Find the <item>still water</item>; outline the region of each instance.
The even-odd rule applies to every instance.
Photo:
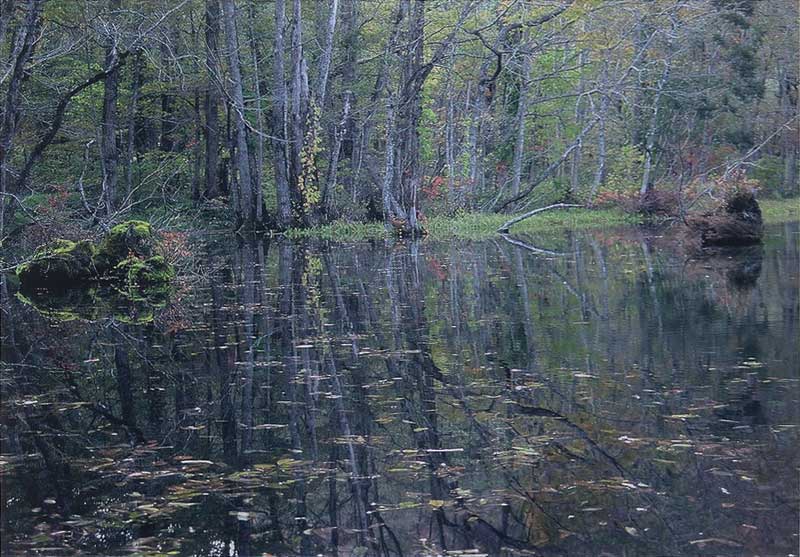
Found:
[[[474,242],[348,245],[212,238],[192,243],[195,256],[167,305],[151,308],[107,304],[39,309],[7,292],[3,301],[2,428],[2,554],[199,555],[563,555],[568,556],[789,555],[798,553],[800,370],[799,224],[770,228],[763,247],[698,256],[685,253],[667,234],[648,234],[636,229]]]

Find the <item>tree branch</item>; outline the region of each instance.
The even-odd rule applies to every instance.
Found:
[[[557,203],[557,204],[550,205],[542,208],[535,209],[512,219],[503,224],[500,228],[496,229],[498,233],[508,233],[510,226],[511,226],[526,219],[539,213],[554,209],[565,208],[572,208],[583,207],[582,205],[576,204]]]

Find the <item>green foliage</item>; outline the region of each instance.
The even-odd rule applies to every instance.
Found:
[[[605,188],[616,193],[625,194],[638,191],[642,178],[642,171],[643,155],[637,147],[631,144],[624,144],[612,150],[608,154],[608,171],[605,186]]]
[[[776,156],[766,155],[758,160],[752,173],[753,178],[758,181],[761,187],[768,193],[775,193],[779,191],[782,185],[784,169],[784,164],[781,158]]]
[[[301,172],[298,178],[298,187],[302,200],[302,214],[308,213],[319,203],[321,196],[317,164],[317,156],[322,151],[320,134],[321,130],[319,122],[320,114],[320,108],[313,104],[307,116],[307,129],[303,146],[300,154]]]
[[[423,68],[431,71],[408,102],[419,102],[417,127],[419,153],[404,153],[404,142],[394,141],[401,160],[419,157],[424,186],[447,173],[444,157],[448,113],[455,143],[455,199],[420,194],[423,213],[448,215],[456,204],[475,210],[505,198],[514,153],[523,56],[530,54],[529,102],[522,165],[522,187],[557,160],[591,119],[600,115],[602,98],[610,101],[605,115],[608,191],[632,194],[641,182],[642,147],[654,108],[658,108],[653,175],[656,184],[675,182],[688,169],[695,177],[744,154],[789,119],[777,84],[796,51],[797,26],[794,6],[734,0],[671,6],[661,2],[635,3],[622,13],[599,0],[576,0],[563,12],[539,24],[534,20],[552,13],[555,6],[503,0],[478,4],[459,31],[454,28],[465,6],[463,2],[424,3]],[[120,68],[115,129],[119,150],[117,198],[121,204],[128,170],[132,177],[130,207],[113,207],[149,217],[180,219],[187,209],[196,216],[209,213],[193,198],[194,188],[203,189],[206,118],[204,93],[225,83],[205,66],[202,1],[174,6],[147,4],[133,11],[124,1],[117,11],[107,1],[87,0],[84,4],[44,2],[35,54],[22,88],[19,124],[6,165],[16,172],[52,124],[55,108],[66,93],[105,67],[105,39],[95,40],[98,27],[115,36],[121,49],[137,46]],[[306,117],[293,209],[297,217],[334,207],[328,218],[362,219],[369,213],[364,200],[375,199],[384,168],[387,95],[404,95],[409,14],[395,30],[397,3],[366,3],[367,10],[341,10],[334,37],[332,65],[325,107],[311,106]],[[101,79],[69,100],[63,123],[22,191],[16,193],[29,211],[17,211],[13,223],[22,227],[35,222],[53,226],[88,217],[101,202],[103,171],[98,135],[106,83]],[[253,2],[241,5],[236,20],[242,31],[239,56],[244,72],[244,96],[251,144],[256,136],[256,83],[260,84],[262,114],[269,122],[272,72],[276,54],[283,55],[291,100],[293,54],[302,54],[310,77],[316,77],[323,41],[304,40],[303,53],[293,53],[289,36],[284,54],[270,50],[275,31],[274,4]],[[321,208],[321,177],[341,118],[345,91],[355,100],[339,157],[339,187],[331,194],[335,202]],[[600,125],[581,138],[580,191],[586,192],[596,167]],[[304,0],[301,25],[305,40],[321,32],[327,10]],[[766,157],[751,171],[768,192],[777,190],[781,161]],[[267,214],[274,214],[276,206],[271,156],[267,155],[259,177]],[[230,147],[224,139],[219,146],[222,191],[231,193],[233,175]],[[52,187],[64,187],[70,195],[53,215],[37,219]],[[559,192],[567,188],[569,159],[547,182]],[[780,134],[765,143],[764,153],[787,153],[786,139]],[[658,80],[668,63],[671,73],[658,107],[653,107]],[[9,20],[9,30],[17,30],[26,8],[21,4]],[[236,220],[230,208],[212,212],[217,222]],[[454,31],[452,42],[428,68],[426,64]],[[220,109],[217,118],[224,136],[231,116]],[[143,41],[137,34],[148,28],[160,41]],[[228,56],[219,56],[219,76],[227,75]],[[399,32],[397,48],[385,54],[392,33]],[[13,40],[0,45],[4,57],[13,56]],[[77,177],[81,177],[86,202],[77,195]],[[126,160],[128,139],[135,145],[132,160]],[[135,84],[138,94],[135,110],[130,112]],[[216,203],[232,205],[229,197],[220,196]],[[537,205],[538,192],[524,201]],[[223,29],[217,38],[220,47],[225,41]],[[474,184],[465,178],[476,169]],[[414,196],[403,191],[403,204]]]
[[[420,154],[423,164],[431,164],[436,155],[434,139],[434,134],[438,121],[435,113],[429,105],[423,108],[419,125]]]
[[[800,198],[795,197],[786,199],[767,199],[759,200],[763,219],[765,224],[776,224],[796,221],[800,219]]]

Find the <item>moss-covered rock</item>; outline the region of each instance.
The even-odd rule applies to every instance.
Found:
[[[153,308],[165,305],[171,292],[171,283],[175,276],[174,268],[161,256],[153,254],[157,243],[149,223],[141,221],[128,221],[112,228],[97,247],[89,241],[74,242],[62,239],[37,249],[30,261],[18,266],[16,274],[20,282],[21,300],[31,305],[42,313],[59,320],[66,320],[82,318],[91,319],[103,307],[120,320],[128,322],[145,322],[153,319]]]
[[[113,226],[100,243],[95,260],[95,264],[102,275],[114,269],[119,263],[131,256],[139,258],[147,258],[153,255],[156,243],[155,236],[149,223],[142,221],[132,220]]]
[[[37,249],[31,260],[18,266],[16,272],[22,287],[28,290],[42,288],[53,290],[65,289],[96,278],[98,274],[94,261],[96,250],[93,244],[88,241],[75,242],[67,240],[58,240]]]

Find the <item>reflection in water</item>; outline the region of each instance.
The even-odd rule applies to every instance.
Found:
[[[685,257],[659,239],[628,232],[552,239],[546,251],[526,239],[498,239],[481,243],[329,246],[249,239],[230,254],[231,241],[209,243],[200,280],[184,287],[147,322],[74,311],[80,319],[60,320],[3,293],[2,467],[4,552],[66,552],[225,555],[287,554],[398,555],[478,551],[492,555],[628,555],[787,554],[797,547],[798,383],[798,226],[770,230],[765,248]]]

